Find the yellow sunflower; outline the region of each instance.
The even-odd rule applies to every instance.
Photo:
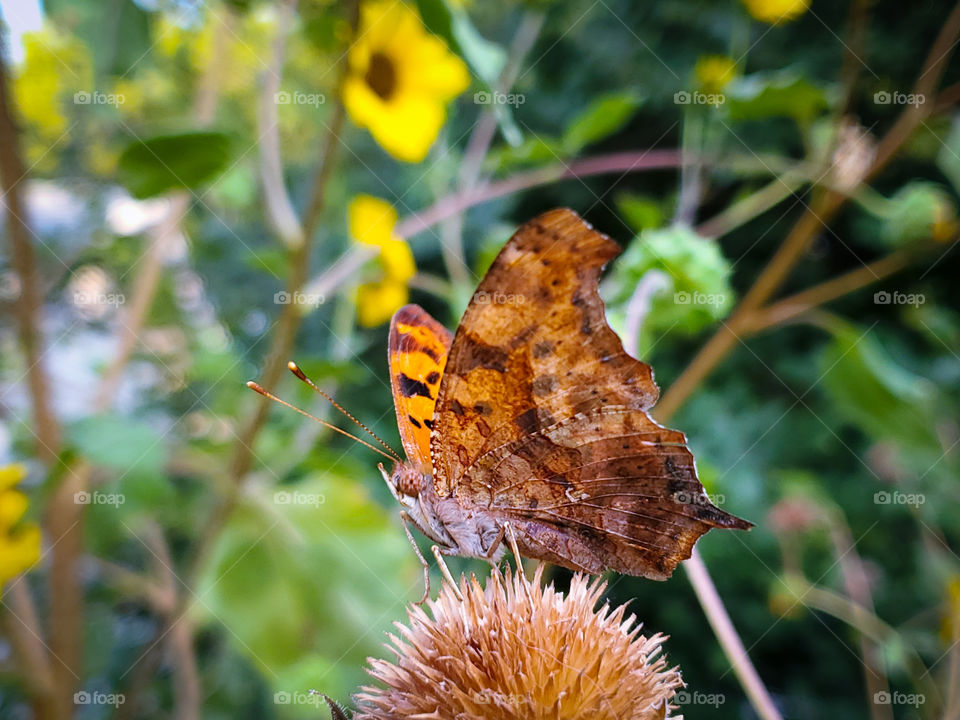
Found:
[[[380,274],[378,281],[362,283],[357,290],[358,321],[362,326],[373,327],[387,321],[397,309],[407,302],[409,295],[407,283],[416,271],[414,259],[408,244],[394,233],[397,217],[396,210],[388,203],[381,199],[361,194],[352,200],[348,209],[349,234],[355,242],[376,247],[380,250],[377,258]]]
[[[18,463],[0,468],[0,588],[8,581],[31,567],[39,559],[40,549],[40,530],[35,524],[20,522],[28,506],[27,496],[13,488],[26,476],[26,468]]]
[[[807,11],[809,7],[809,0],[742,0],[749,14],[757,20],[771,24],[775,24],[792,21]]]
[[[446,119],[446,104],[469,86],[470,78],[465,64],[449,50],[442,39],[427,32],[418,14],[397,0],[375,0],[363,3],[358,37],[348,54],[349,72],[343,88],[343,103],[353,121],[369,130],[376,141],[392,156],[405,162],[419,162],[425,157]]]

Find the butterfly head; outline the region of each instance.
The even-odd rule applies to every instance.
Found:
[[[409,507],[414,503],[420,494],[425,477],[418,467],[409,462],[397,462],[391,472],[387,472],[382,464],[378,465],[380,472],[395,498],[404,506]]]

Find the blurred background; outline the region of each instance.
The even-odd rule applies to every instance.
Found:
[[[384,635],[422,593],[422,575],[371,451],[245,389],[249,379],[349,431],[357,430],[285,370],[292,359],[362,422],[399,449],[386,364],[387,321],[400,304],[415,300],[453,329],[489,262],[517,226],[548,208],[568,206],[625,247],[601,285],[610,321],[633,352],[654,366],[662,395],[653,415],[686,433],[713,502],[757,524],[752,533],[710,532],[697,548],[776,708],[775,718],[960,718],[960,403],[960,324],[956,206],[960,184],[959,6],[944,2],[757,0],[561,1],[372,1],[4,0],[2,10],[0,330],[0,718],[297,718],[327,713],[312,688],[345,702],[365,680],[365,657],[384,655]],[[687,572],[662,582],[611,576],[607,597],[630,605],[649,631],[667,633],[666,651],[689,685],[680,706],[686,717],[758,717],[707,621]],[[484,563],[452,559],[452,570],[486,572]],[[562,588],[570,574],[557,569],[550,576]]]

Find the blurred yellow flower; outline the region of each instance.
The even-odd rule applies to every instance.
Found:
[[[343,101],[352,121],[369,130],[376,141],[392,156],[405,162],[419,162],[425,157],[446,119],[446,104],[469,86],[470,80],[466,66],[460,58],[451,53],[442,39],[427,32],[417,12],[395,0],[375,0],[363,3],[358,38],[349,51],[349,73],[343,88]]]
[[[0,588],[8,581],[31,567],[40,557],[40,530],[35,524],[20,522],[27,508],[28,502],[26,496],[13,488],[26,476],[26,468],[18,463],[0,468]]]
[[[742,0],[749,14],[757,20],[771,24],[792,21],[808,10],[810,0]]]
[[[348,209],[349,236],[356,242],[377,247],[380,251],[377,260],[381,277],[376,281],[361,284],[357,290],[358,321],[362,326],[373,327],[387,321],[397,309],[407,302],[409,295],[407,283],[416,271],[414,259],[408,244],[394,233],[397,217],[396,210],[388,203],[381,199],[361,194],[352,200]]]
[[[718,55],[707,55],[699,58],[693,71],[698,84],[705,93],[720,93],[735,77],[737,73],[737,66],[735,61],[730,57]]]

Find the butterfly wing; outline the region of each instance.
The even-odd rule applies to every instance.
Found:
[[[407,458],[418,465],[425,474],[431,473],[430,438],[437,395],[452,339],[451,333],[418,305],[410,304],[398,309],[391,321],[388,343],[388,359],[392,390],[400,435]]]
[[[602,266],[619,253],[619,246],[566,209],[547,212],[521,227],[496,258],[461,321],[450,350],[435,411],[436,431],[432,436],[435,486],[440,497],[455,495],[465,507],[482,507],[513,521],[525,537],[519,539],[529,555],[596,572],[608,566],[632,574],[664,577],[687,555],[696,539],[711,527],[750,527],[707,502],[682,434],[657,426],[646,413],[659,396],[650,367],[626,354],[618,337],[607,324],[597,286]],[[678,494],[694,496],[703,502],[677,503]]]

